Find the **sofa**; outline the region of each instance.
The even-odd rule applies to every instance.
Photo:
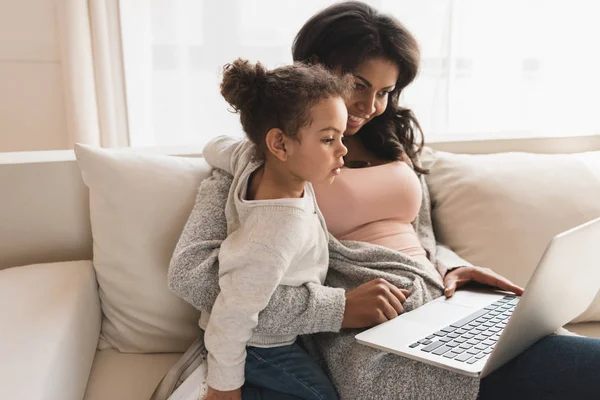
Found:
[[[193,205],[199,183],[211,173],[197,149],[163,149],[107,150],[78,145],[75,150],[28,153],[0,153],[0,182],[4,193],[0,198],[0,398],[26,400],[148,400],[158,382],[198,334],[198,312],[170,292],[166,284],[169,259]],[[510,140],[434,143],[423,152],[423,163],[431,172],[427,179],[432,199],[436,238],[455,252],[444,251],[441,257],[460,257],[471,264],[488,266],[524,286],[553,235],[600,216],[600,137],[565,139]],[[600,295],[586,311],[565,326],[578,334],[600,338]]]

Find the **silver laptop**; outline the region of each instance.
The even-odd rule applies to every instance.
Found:
[[[459,290],[448,300],[443,296],[412,311],[356,335],[359,343],[460,373],[483,378],[519,354],[540,339],[556,330],[585,311],[600,290],[600,262],[597,256],[600,245],[600,218],[599,218],[555,236],[548,246],[529,282],[524,293],[520,298],[508,293],[490,289],[472,290]]]

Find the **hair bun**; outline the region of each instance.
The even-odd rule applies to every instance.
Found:
[[[267,71],[265,67],[260,63],[253,64],[246,60],[239,58],[223,67],[223,78],[220,87],[220,92],[227,102],[237,111],[249,110],[256,102],[263,91],[264,93],[264,85],[266,81]]]

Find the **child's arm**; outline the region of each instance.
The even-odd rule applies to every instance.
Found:
[[[279,285],[293,258],[295,238],[297,231],[294,227],[303,222],[289,213],[268,212],[268,216],[260,211],[253,213],[241,227],[223,242],[219,256],[220,265],[219,280],[220,292],[216,299],[204,337],[208,354],[208,385],[221,391],[238,389],[244,382],[244,371],[246,355],[246,347],[258,322],[258,315],[267,305],[273,293]],[[285,229],[273,229],[274,226],[285,226]],[[273,223],[280,220],[279,224]]]

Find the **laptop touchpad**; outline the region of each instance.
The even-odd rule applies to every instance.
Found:
[[[459,305],[442,302],[431,302],[415,310],[402,315],[402,319],[417,322],[424,325],[428,325],[438,327],[443,327],[451,324],[475,311],[473,308]]]

